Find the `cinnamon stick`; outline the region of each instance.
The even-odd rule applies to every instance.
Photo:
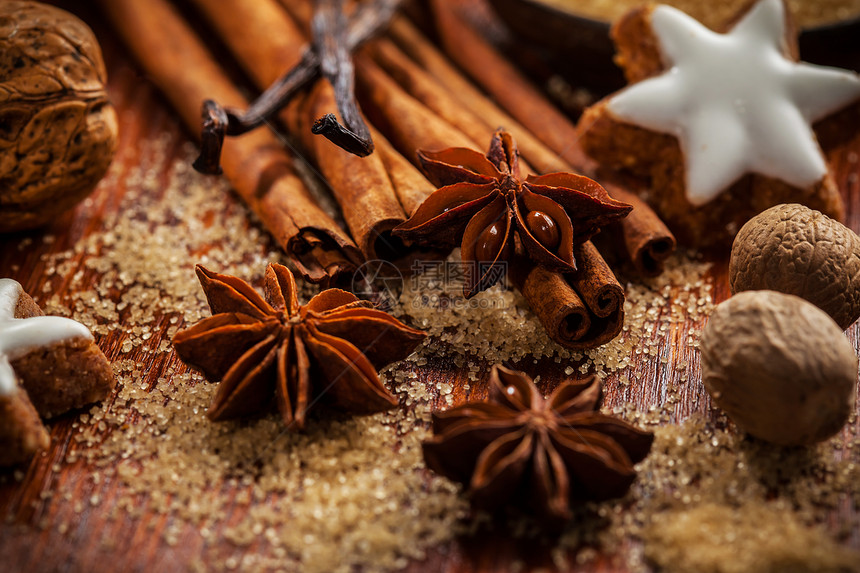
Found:
[[[614,224],[606,233],[612,235],[618,245],[618,250],[626,254],[639,274],[646,277],[657,277],[663,272],[665,261],[675,251],[676,245],[675,237],[660,218],[640,196],[617,185],[608,177],[599,177],[601,183],[614,199],[633,205],[633,209],[626,219]]]
[[[339,205],[351,234],[367,259],[395,260],[404,257],[406,249],[400,240],[391,237],[390,230],[406,219],[406,212],[401,205],[383,159],[374,153],[366,157],[359,157],[312,135],[311,128],[316,118],[329,113],[336,108],[334,88],[323,81],[318,81],[308,96],[294,98],[280,116],[303,145],[322,174]],[[193,0],[196,6],[218,32],[221,39],[262,89],[278,79],[282,71],[284,36],[290,35],[292,47],[305,46],[304,35],[288,14],[273,0],[257,0],[251,3],[240,0]],[[247,29],[240,29],[232,24],[235,19],[254,23],[253,43],[248,41]]]
[[[388,137],[391,143],[408,159],[417,165],[417,149],[438,151],[451,147],[465,147],[475,149],[481,149],[486,146],[486,142],[480,144],[474,141],[461,131],[440,118],[425,106],[404,91],[380,68],[367,55],[359,54],[355,59],[357,74],[358,94],[364,110],[374,125]]]
[[[387,74],[392,79],[409,94],[451,125],[456,126],[474,142],[489,142],[496,129],[481,117],[463,106],[450,93],[440,88],[439,84],[410,60],[389,40],[382,38],[365,47],[365,52],[370,54],[373,59]]]
[[[392,236],[390,230],[406,220],[405,213],[398,200],[382,159],[377,153],[361,158],[312,135],[309,129],[314,120],[324,110],[334,109],[335,97],[333,88],[327,82],[318,82],[307,96],[307,104],[297,111],[298,116],[289,123],[298,126],[296,133],[301,135],[302,144],[309,152],[342,209],[343,215],[353,237],[368,260],[383,259],[393,261],[403,258],[408,251],[401,241]]]
[[[632,262],[637,272],[645,276],[655,276],[661,274],[666,259],[674,252],[675,240],[672,233],[647,204],[619,182],[598,173],[597,165],[586,156],[578,142],[578,134],[575,126],[549,102],[533,84],[467,23],[463,21],[451,3],[444,0],[433,0],[432,4],[439,34],[447,54],[545,146],[560,156],[569,167],[582,174],[596,179],[617,199],[634,205],[634,209],[618,226],[623,237],[620,243],[625,256]],[[463,81],[443,65],[425,42],[420,42],[420,32],[397,20],[392,27],[392,34],[400,40],[400,45],[411,45],[411,55],[434,70],[433,74],[464,101],[473,100],[473,94],[462,87]],[[520,149],[524,156],[541,170],[550,160],[546,150],[530,141],[524,146],[521,140]]]
[[[353,242],[315,202],[303,183],[294,172],[291,157],[285,152],[274,134],[267,130],[259,130],[242,138],[224,141],[226,153],[223,166],[225,175],[248,206],[258,215],[265,226],[307,280],[329,284],[351,278],[362,257]],[[246,101],[226,77],[199,40],[171,6],[162,0],[152,0],[144,3],[137,0],[103,0],[102,7],[114,27],[121,35],[150,79],[163,91],[192,133],[198,128],[200,103],[207,97],[216,97],[233,105],[247,105]]]
[[[313,0],[277,0],[281,6],[292,18],[297,23],[310,33],[310,25],[313,15]]]
[[[218,38],[227,44],[230,51],[239,62],[257,62],[254,66],[244,65],[244,70],[258,87],[264,89],[280,77],[283,73],[299,64],[308,45],[306,35],[277,2],[248,2],[241,0],[190,0],[217,34]],[[278,34],[270,34],[274,30],[278,30]]]
[[[391,186],[401,208],[399,217],[401,221],[412,214],[436,188],[420,171],[396,150],[392,145],[373,125],[369,124],[376,150],[368,164],[356,166],[360,172],[373,165],[375,170],[380,173],[377,161],[381,161],[390,183],[381,184],[373,193],[355,177],[343,180],[339,173],[346,173],[348,168],[339,169],[333,162],[321,161],[316,163],[324,175],[331,172],[331,176],[326,178],[334,195],[348,204],[370,200],[371,203],[379,203],[384,189],[385,197],[389,197]],[[326,153],[330,160],[340,155],[329,150],[322,149],[306,134],[308,122],[312,114],[312,97],[301,97],[295,99],[281,115],[290,132],[305,135],[299,138],[302,144],[311,154]],[[405,245],[390,235],[391,226],[390,222],[380,219],[376,228],[381,234],[380,239],[385,241],[377,251],[399,259],[410,254]],[[366,206],[360,210],[368,216],[368,223],[375,220]],[[344,189],[339,193],[335,190],[342,185],[352,186],[352,189]],[[351,163],[355,160],[341,155],[343,162]],[[386,198],[385,203],[391,202]],[[391,249],[398,249],[394,253]]]
[[[531,165],[537,173],[566,172],[571,170],[570,166],[536,137],[524,126],[504,111],[493,101],[487,97],[468,79],[413,25],[402,16],[396,16],[392,21],[387,34],[411,61],[413,65],[435,79],[440,90],[454,98],[475,116],[480,117],[495,130],[502,126],[515,137],[521,154]],[[377,60],[393,76],[395,72]],[[399,65],[405,67],[410,64],[401,59]],[[409,91],[415,98],[422,99],[415,92]]]
[[[598,251],[589,241],[579,247],[575,255],[579,269],[573,275],[563,275],[533,264],[524,257],[515,259],[509,268],[509,275],[541,322],[551,338],[566,348],[579,350],[597,347],[615,338],[621,331],[624,319],[624,290]]]
[[[400,51],[395,44],[383,38],[366,47],[366,52],[370,54],[374,61],[405,91],[450,125],[455,125],[475,143],[490,141],[498,128],[505,126],[500,124],[494,126],[486,121],[480,113],[474,113],[463,105],[448,91],[442,88],[434,79]],[[520,171],[524,176],[530,173],[537,173],[521,153],[520,158]],[[561,167],[563,163],[556,155],[548,151],[552,159],[553,166]]]
[[[548,101],[544,98],[540,92],[517,68],[501,55],[467,23],[463,21],[450,0],[431,0],[440,40],[447,54],[474,80],[496,99],[503,108],[530,130],[537,137],[576,168],[580,157],[571,151],[571,143],[576,141],[576,130],[572,123]]]
[[[371,125],[370,129],[376,145],[376,150],[386,169],[398,199],[407,216],[410,217],[426,198],[435,191],[436,187],[411,163],[393,147],[387,139]]]

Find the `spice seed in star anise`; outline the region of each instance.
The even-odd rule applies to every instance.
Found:
[[[548,249],[554,249],[559,245],[560,237],[558,226],[550,216],[540,211],[530,211],[526,217],[526,224],[532,234],[542,245]]]
[[[475,248],[475,259],[480,262],[492,262],[497,256],[506,256],[508,253],[502,249],[505,238],[505,233],[506,225],[504,221],[496,221],[489,226],[479,235],[477,244]]]

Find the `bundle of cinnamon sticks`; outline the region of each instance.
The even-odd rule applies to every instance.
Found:
[[[225,141],[223,170],[235,190],[260,219],[306,279],[326,285],[350,279],[361,260],[361,254],[352,240],[318,204],[294,170],[293,159],[272,132],[259,130],[242,138]],[[196,132],[199,126],[201,101],[213,97],[236,106],[247,106],[245,99],[224,73],[191,29],[171,6],[162,0],[149,2],[117,1],[103,1],[103,8],[149,76],[165,94],[191,131]]]
[[[268,129],[224,141],[222,160],[225,175],[285,249],[305,278],[329,283],[354,269],[361,259],[408,259],[415,249],[391,236],[390,230],[407,219],[435,188],[418,169],[416,151],[463,147],[482,149],[501,125],[518,139],[524,173],[575,171],[594,176],[594,170],[577,148],[572,125],[444,1],[432,2],[445,51],[471,76],[467,77],[403,16],[395,15],[385,36],[369,43],[354,54],[356,91],[376,152],[360,158],[311,133],[314,120],[339,108],[331,85],[321,80],[294,96],[278,117],[324,178],[341,209],[352,239],[319,207],[292,168],[293,159]],[[103,7],[148,74],[166,94],[192,131],[197,131],[201,101],[211,98],[229,106],[248,107],[191,29],[165,0],[103,0]],[[555,341],[572,348],[594,347],[616,337],[623,323],[624,290],[596,248],[589,242],[579,247],[580,272],[565,276],[524,262],[513,264],[510,275]],[[195,8],[262,91],[298,63],[309,46],[313,7],[310,0],[191,0]],[[672,235],[648,207],[620,184],[611,182],[605,186],[614,197],[634,205],[634,212],[614,229],[622,253],[642,275],[658,274],[675,245]],[[499,75],[516,84],[499,85]]]

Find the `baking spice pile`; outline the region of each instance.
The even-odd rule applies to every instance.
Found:
[[[517,291],[500,283],[466,301],[458,283],[405,280],[393,314],[428,332],[428,339],[411,357],[382,371],[381,378],[407,407],[369,417],[311,418],[306,434],[285,433],[276,413],[242,422],[212,423],[204,415],[216,388],[175,360],[169,341],[180,328],[209,314],[192,270],[197,261],[261,284],[264,262],[280,260],[244,207],[212,199],[228,193],[227,186],[194,173],[187,165],[193,149],[184,147],[181,160],[166,164],[177,144],[166,136],[142,144],[140,164],[123,173],[114,168],[104,184],[126,190],[119,215],[72,249],[49,257],[47,273],[72,277],[71,292],[86,283],[94,286],[65,300],[51,295],[46,311],[73,316],[103,336],[123,323],[127,336],[114,363],[120,385],[115,399],[79,416],[64,462],[85,466],[91,482],[82,487],[42,492],[46,504],[57,504],[51,526],[68,532],[84,511],[103,511],[113,518],[137,520],[171,544],[204,544],[207,568],[218,562],[226,569],[282,568],[292,564],[308,571],[346,570],[357,565],[373,570],[397,569],[458,534],[468,535],[467,504],[454,484],[425,471],[419,443],[429,437],[429,410],[436,400],[452,403],[453,383],[426,383],[420,373],[424,364],[445,362],[467,373],[471,384],[486,378],[490,364],[504,361],[525,369],[545,359],[565,365],[565,376],[592,370],[605,380],[605,409],[656,432],[655,449],[639,468],[640,476],[625,499],[586,506],[550,550],[557,563],[591,560],[597,548],[618,553],[633,568],[647,560],[670,569],[720,570],[730,546],[739,569],[758,562],[844,564],[848,557],[822,530],[810,529],[856,490],[860,465],[856,447],[834,457],[832,442],[806,454],[753,444],[698,417],[681,425],[655,426],[684,417],[673,410],[684,392],[703,393],[689,364],[698,340],[694,329],[683,345],[684,356],[656,355],[686,322],[700,328],[713,305],[707,264],[676,255],[660,278],[628,283],[624,332],[610,343],[588,352],[568,351],[550,340]],[[625,404],[630,385],[656,379],[651,374],[627,370],[636,354],[654,355],[654,368],[665,369],[671,381],[661,405],[641,414],[635,404]],[[686,538],[699,522],[715,530],[714,537]],[[154,387],[140,385],[150,367],[162,371]],[[530,530],[527,520],[512,518],[511,530],[525,536]],[[755,528],[771,541],[755,545],[744,532]],[[83,269],[70,268],[74,253],[87,253]],[[783,470],[800,467],[789,487]],[[664,526],[674,515],[691,527]],[[317,289],[304,286],[304,300]],[[811,535],[821,543],[800,544]],[[630,549],[630,538],[646,541]],[[233,544],[210,543],[224,537]],[[764,501],[779,489],[776,501]],[[118,500],[108,507],[101,499]]]
[[[104,229],[48,261],[50,273],[73,276],[72,292],[80,283],[94,286],[64,301],[52,295],[46,310],[75,317],[103,336],[123,323],[128,335],[114,363],[120,385],[115,399],[79,415],[64,463],[86,466],[90,484],[42,493],[46,504],[57,504],[51,525],[66,533],[85,511],[106,512],[111,518],[136,520],[171,544],[205,544],[206,566],[248,569],[299,566],[308,571],[346,570],[357,565],[373,570],[397,569],[458,534],[468,535],[467,505],[455,485],[425,470],[419,443],[428,437],[429,410],[437,398],[450,403],[453,384],[428,385],[421,376],[422,365],[444,361],[468,372],[472,383],[486,378],[490,364],[507,361],[524,369],[544,359],[565,365],[565,375],[594,370],[606,383],[605,409],[655,431],[657,441],[629,495],[619,501],[586,506],[550,551],[558,564],[592,559],[595,548],[616,551],[633,567],[647,560],[667,568],[717,570],[729,546],[736,547],[738,570],[758,559],[794,559],[788,563],[844,564],[847,557],[824,532],[811,528],[856,489],[860,472],[855,448],[834,458],[831,443],[809,453],[783,452],[751,443],[698,417],[681,425],[655,426],[676,419],[674,407],[696,378],[682,356],[654,356],[673,381],[661,406],[640,414],[634,404],[624,404],[626,389],[644,375],[627,371],[635,354],[656,354],[664,338],[676,336],[686,321],[701,326],[712,305],[707,264],[676,256],[660,278],[628,284],[624,333],[611,343],[589,352],[573,352],[551,341],[518,292],[501,283],[465,301],[461,284],[405,282],[394,311],[403,320],[428,331],[428,340],[407,360],[382,370],[381,378],[407,407],[369,417],[311,417],[306,434],[285,433],[276,413],[242,422],[211,423],[204,415],[216,388],[175,360],[169,342],[175,332],[207,315],[205,302],[193,276],[193,265],[199,261],[260,284],[264,261],[279,260],[243,207],[211,200],[229,191],[187,168],[192,148],[183,149],[186,157],[166,165],[177,143],[164,136],[143,144],[141,164],[126,172],[112,171],[106,184],[126,189],[120,216],[104,223]],[[693,525],[715,516],[726,522],[709,522],[715,536],[686,539]],[[153,388],[140,385],[150,367],[162,370]],[[756,527],[771,539],[755,545],[744,532]],[[511,530],[527,536],[529,521],[512,517]],[[83,269],[69,269],[74,252],[88,253]],[[800,473],[786,490],[784,471],[795,466]],[[674,515],[691,527],[663,526]],[[694,353],[697,338],[693,334],[681,348]],[[631,537],[645,539],[645,547],[627,544]],[[798,543],[813,534],[820,544]],[[305,287],[301,296],[305,299],[317,289]],[[780,487],[776,501],[763,501]]]
[[[617,200],[582,176],[556,173],[519,182],[518,161],[526,172],[596,172],[577,150],[578,134],[566,120],[528,123],[520,159],[511,134],[499,129],[486,156],[470,150],[502,113],[477,90],[453,88],[464,81],[408,23],[393,20],[390,35],[356,56],[358,92],[321,66],[337,97],[318,85],[281,117],[312,163],[296,167],[269,131],[226,142],[237,146],[223,156],[225,178],[205,177],[190,168],[197,148],[152,125],[148,133],[122,134],[120,155],[85,208],[101,217],[67,250],[43,256],[33,274],[51,277],[37,296],[47,313],[72,317],[91,329],[112,362],[118,383],[109,400],[55,423],[56,458],[40,457],[29,469],[0,477],[43,488],[28,507],[11,500],[5,517],[10,526],[36,521],[91,554],[133,546],[189,548],[195,570],[392,571],[420,561],[431,570],[451,550],[467,555],[487,538],[530,548],[517,552],[503,543],[494,559],[514,571],[588,564],[603,569],[716,572],[857,570],[860,521],[860,435],[856,413],[838,435],[808,448],[782,448],[752,439],[715,407],[708,357],[732,355],[709,337],[720,316],[711,266],[694,253],[675,250],[675,240],[655,214],[612,178],[606,185]],[[124,32],[144,67],[190,127],[197,126],[199,95],[240,103],[243,99],[179,16],[162,30],[171,6],[150,14],[130,1],[122,4],[149,18],[150,40]],[[368,295],[404,324],[341,291],[311,299],[321,290],[294,277],[282,263],[314,281],[350,279],[361,258],[399,260],[411,244],[454,246],[464,244],[443,260],[421,260],[455,272],[408,275]],[[515,73],[502,87],[479,72],[509,65],[467,33],[438,1],[439,37],[452,57],[476,53],[469,72],[496,100],[523,83]],[[339,131],[323,133],[338,146],[364,157],[373,145],[355,104],[357,94],[372,122],[405,121],[386,134],[402,152],[450,146],[445,152],[419,152],[423,176],[380,134],[372,158],[361,160],[309,135],[307,120],[337,106],[362,147]],[[361,417],[314,406],[308,354],[333,385],[358,360],[366,400]],[[355,15],[348,21],[325,1],[305,59],[327,59],[325,44],[360,36]],[[254,322],[266,328],[264,343],[253,340],[228,375],[225,356],[240,347],[234,332]],[[829,14],[798,11],[802,26],[856,15],[843,0],[815,4]],[[327,312],[351,313],[352,330],[383,332],[358,350]],[[598,248],[611,232],[624,239],[610,269]],[[342,217],[312,196],[323,179],[342,209]],[[855,393],[856,351],[839,329],[834,331],[851,360],[846,377]],[[178,75],[194,68],[201,81],[188,93],[174,93]],[[549,104],[526,88],[514,108],[545,109]],[[380,325],[394,326],[404,338],[398,354]],[[552,0],[587,13],[601,1]],[[17,242],[22,255],[39,239],[47,245],[59,239],[46,235]],[[390,359],[410,355],[392,364],[371,357],[378,339]],[[255,390],[275,388],[280,415]],[[272,71],[255,67],[269,57],[241,64],[263,80]],[[232,51],[243,52],[245,39],[222,32]],[[412,96],[432,111],[402,113]],[[338,45],[341,68],[353,72],[346,45]],[[556,290],[582,300],[576,315]],[[266,303],[246,289],[262,287],[268,265]],[[463,262],[494,261],[478,275]],[[173,49],[160,35],[180,40],[192,50]],[[367,199],[374,221],[352,208]],[[451,238],[451,221],[461,219],[463,236]],[[251,360],[265,346],[269,367]],[[173,63],[180,51],[200,66]],[[200,0],[200,10],[217,12],[218,3]],[[764,379],[755,362],[742,373]],[[382,2],[371,20],[388,21]],[[223,113],[213,102],[205,108],[215,118]],[[215,173],[221,140],[208,166]],[[211,351],[215,338],[230,352]],[[326,130],[342,127],[329,114]],[[524,503],[499,507],[508,496]],[[318,169],[320,181],[301,169]]]
[[[671,424],[654,428],[656,441],[647,459],[637,466],[640,476],[626,497],[613,503],[587,506],[580,511],[551,551],[555,565],[561,569],[594,562],[598,551],[618,554],[618,565],[634,571],[647,570],[649,564],[668,572],[823,571],[855,571],[858,553],[839,545],[856,525],[856,506],[853,501],[858,491],[858,440],[854,439],[845,448],[837,438],[811,449],[782,449],[751,440],[723,427],[724,421],[716,423],[697,414],[677,425]],[[659,413],[637,414],[629,409],[630,419],[641,424]],[[839,529],[834,529],[831,520],[838,513]],[[642,545],[629,546],[630,538],[642,540]]]
[[[688,321],[694,324],[685,346],[691,351],[697,343],[697,333],[709,311],[713,308],[712,286],[706,274],[710,265],[692,259],[686,254],[671,257],[666,272],[656,278],[627,283],[624,326],[620,336],[598,348],[580,351],[567,349],[550,339],[541,324],[535,320],[520,292],[505,285],[496,285],[466,301],[460,284],[438,280],[406,279],[395,315],[408,315],[415,326],[428,332],[429,340],[417,353],[419,365],[425,363],[429,354],[449,357],[458,368],[467,368],[471,382],[487,371],[482,362],[496,363],[521,362],[530,357],[535,364],[542,358],[568,364],[564,375],[571,375],[577,370],[583,374],[591,370],[601,378],[630,366],[634,355],[652,355],[663,365],[669,364],[669,357],[658,356],[658,349],[673,327]],[[682,357],[676,357],[675,365],[683,383],[688,380],[687,363]],[[631,382],[628,374],[621,373],[619,379],[624,386]],[[447,262],[456,263],[460,255],[456,250]]]
[[[655,429],[656,441],[651,454],[639,469],[648,480],[639,480],[634,486],[632,511],[623,517],[618,506],[609,531],[616,527],[634,531],[645,541],[645,558],[668,571],[785,571],[790,570],[839,571],[856,570],[858,553],[837,544],[857,526],[856,501],[860,488],[860,439],[852,438],[844,447],[841,435],[812,448],[785,449],[752,440],[696,415],[680,425],[668,425]],[[856,437],[856,419],[849,423],[847,433]],[[838,523],[838,529],[826,531],[822,525]],[[834,511],[839,518],[830,521]]]
[[[227,188],[189,170],[190,152],[168,167],[164,159],[174,143],[162,138],[142,149],[143,162],[125,174],[111,173],[128,192],[123,198],[122,215],[104,224],[110,231],[93,234],[74,249],[92,254],[79,274],[64,266],[72,250],[52,258],[52,272],[73,274],[75,283],[95,285],[64,304],[53,296],[48,306],[50,312],[73,315],[101,334],[124,325],[128,337],[119,352],[129,358],[115,360],[119,390],[114,400],[81,415],[64,461],[87,464],[92,484],[88,492],[57,491],[47,494],[59,501],[57,527],[66,531],[88,505],[99,506],[105,490],[120,487],[119,502],[103,509],[113,518],[138,518],[146,511],[171,516],[167,526],[149,520],[169,544],[185,543],[189,525],[200,532],[199,544],[225,537],[235,544],[211,546],[212,563],[250,568],[300,562],[307,571],[331,571],[359,564],[383,570],[404,566],[407,558],[422,558],[425,549],[452,537],[465,506],[453,484],[423,472],[419,441],[426,437],[426,412],[421,408],[365,417],[314,420],[303,435],[288,435],[275,415],[240,423],[211,423],[204,415],[218,385],[208,384],[174,359],[169,341],[179,329],[209,314],[192,271],[198,259],[259,283],[266,260],[278,260],[242,207],[222,208]],[[149,368],[163,369],[154,388],[140,385]],[[264,542],[269,549],[240,560],[246,546]],[[415,516],[404,527],[403,515]],[[157,174],[168,172],[166,182]]]
[[[428,335],[412,355],[381,370],[380,379],[400,403],[394,410],[368,416],[350,416],[312,408],[303,433],[289,432],[276,412],[215,423],[205,416],[218,388],[178,360],[171,342],[177,333],[210,315],[205,296],[194,277],[196,264],[260,286],[267,263],[288,263],[253,212],[232,195],[228,182],[199,175],[190,168],[196,149],[165,134],[141,138],[132,162],[116,161],[101,186],[124,193],[98,229],[66,251],[44,257],[46,312],[78,319],[103,340],[123,340],[119,347],[107,348],[119,381],[114,396],[75,419],[63,457],[49,468],[55,475],[72,465],[86,481],[65,481],[41,491],[40,524],[73,536],[84,518],[95,514],[163,539],[169,546],[189,546],[202,556],[198,570],[382,571],[399,569],[447,550],[453,540],[487,532],[524,539],[559,568],[611,558],[632,571],[654,566],[663,571],[840,571],[853,569],[860,556],[839,543],[858,529],[860,486],[860,438],[837,437],[809,449],[780,449],[745,437],[711,407],[696,360],[701,330],[714,305],[710,266],[689,252],[672,255],[660,276],[643,280],[630,266],[617,269],[625,291],[622,334],[596,349],[571,350],[552,340],[522,293],[506,279],[476,293],[458,281],[416,275],[388,287],[392,315]],[[593,374],[604,389],[602,409],[654,434],[652,453],[635,466],[639,476],[622,499],[579,506],[559,537],[548,537],[537,523],[513,510],[499,523],[472,511],[459,486],[427,469],[421,443],[430,438],[431,412],[487,396],[490,370],[495,363],[527,372],[522,381],[552,362],[555,375],[533,378],[543,396],[551,393],[563,379]],[[298,295],[303,305],[320,289],[300,282]],[[107,526],[99,539],[87,541],[105,548],[116,542]],[[441,265],[461,264],[461,251],[454,251]],[[845,435],[857,436],[857,417],[851,417]],[[22,239],[17,248],[31,248],[31,239]],[[511,569],[532,567],[532,563],[512,563]]]

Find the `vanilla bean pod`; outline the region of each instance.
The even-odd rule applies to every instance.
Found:
[[[354,70],[345,38],[346,19],[343,9],[343,0],[318,0],[311,26],[314,46],[320,60],[320,71],[334,88],[336,103],[345,125],[339,124],[334,113],[328,113],[316,120],[312,128],[312,133],[322,135],[338,146],[360,157],[364,157],[373,152],[373,142],[368,128],[362,117],[355,99],[354,90]]]
[[[320,76],[322,62],[316,46],[310,44],[305,51],[300,62],[272,85],[244,111],[222,106],[212,99],[204,101],[202,109],[201,152],[193,165],[196,170],[208,174],[220,174],[220,154],[225,136],[237,136],[257,128],[284,106],[298,92]],[[340,31],[345,37],[344,52],[351,52],[364,42],[378,34],[389,23],[401,0],[375,0],[360,5]],[[357,112],[344,119],[353,135],[352,139],[342,134],[337,141],[327,135],[333,129],[345,129],[334,120],[335,127],[326,120],[319,129],[337,145],[349,141],[350,147],[343,147],[352,153],[367,147],[355,143],[355,136],[361,137],[361,130],[357,129],[351,120],[356,115],[361,118]],[[373,150],[371,142],[369,151],[365,155]],[[371,141],[368,131],[367,140]]]

